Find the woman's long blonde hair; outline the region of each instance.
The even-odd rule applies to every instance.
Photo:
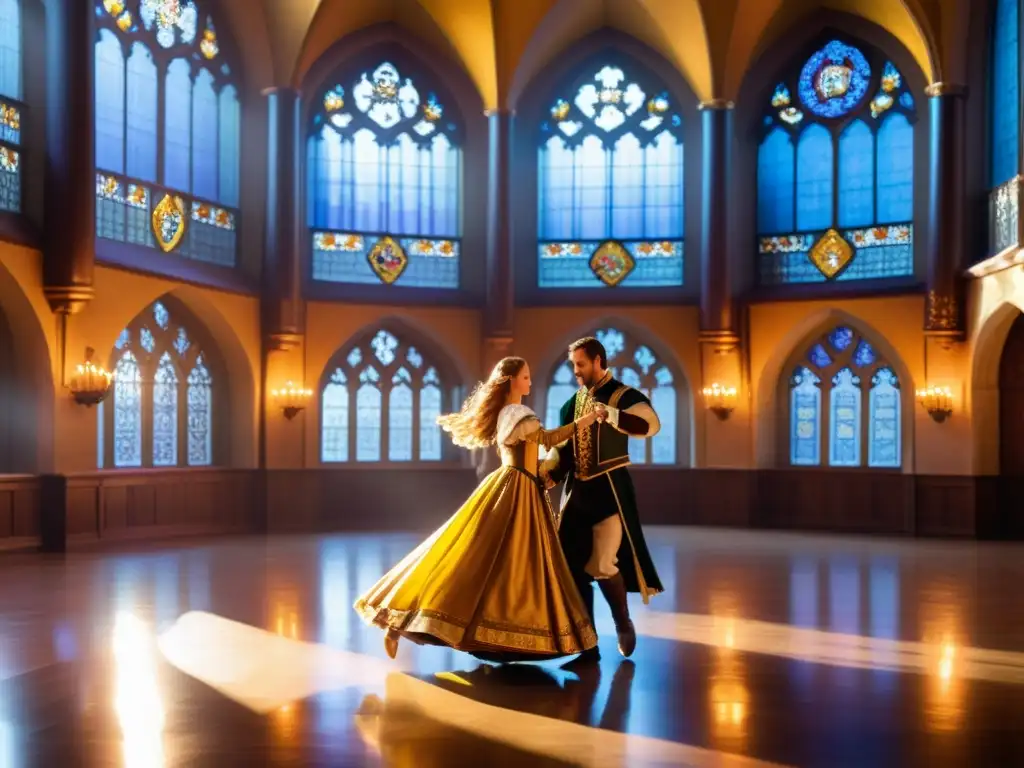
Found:
[[[486,381],[478,383],[458,413],[447,414],[438,418],[438,424],[451,435],[452,442],[457,446],[474,449],[495,444],[498,416],[502,408],[507,404],[511,388],[511,382],[522,370],[526,363],[525,359],[518,357],[505,357],[497,363]]]

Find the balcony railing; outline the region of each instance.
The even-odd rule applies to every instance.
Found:
[[[0,210],[16,213],[21,213],[21,171],[22,165],[21,148],[21,124],[24,106],[21,102],[4,97],[0,101]]]
[[[989,233],[990,255],[998,254],[1012,247],[1019,245],[1019,227],[1020,177],[1016,176],[989,192]]]
[[[237,211],[148,182],[99,170],[96,174],[96,234],[101,238],[176,254],[185,258],[225,267],[234,267],[237,259],[237,227],[239,219]]]

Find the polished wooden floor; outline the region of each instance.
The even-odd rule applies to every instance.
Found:
[[[565,670],[554,664],[492,667],[450,650],[403,645],[395,662],[384,656],[380,633],[361,624],[351,609],[352,600],[418,540],[412,535],[352,535],[215,540],[134,551],[74,554],[66,557],[7,556],[0,566],[0,767],[31,766],[425,766],[806,766],[1024,766],[1024,547],[822,537],[764,533],[651,528],[648,537],[667,592],[633,611],[641,638],[633,660],[618,658],[609,617],[599,598],[603,659],[599,667]]]

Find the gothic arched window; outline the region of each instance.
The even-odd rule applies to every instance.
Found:
[[[914,143],[915,101],[901,72],[885,57],[833,39],[810,56],[799,70],[776,86],[769,100],[757,162],[757,221],[760,279],[765,285],[899,277],[913,274]]]
[[[459,128],[438,96],[430,90],[427,78],[412,77],[385,59],[376,66],[332,84],[319,95],[320,105],[314,114],[307,144],[307,215],[312,234],[312,273],[315,280],[435,288],[458,288],[462,205],[462,155]]]
[[[99,409],[99,467],[114,468],[208,466],[215,463],[214,422],[215,380],[205,353],[192,333],[168,309],[163,302],[158,301],[135,319],[118,337],[111,359],[114,381],[112,393]]]
[[[989,120],[990,140],[990,186],[993,191],[990,198],[990,248],[994,254],[1018,244],[1019,195],[1017,177],[1019,173],[1020,89],[1019,0],[996,0],[991,41],[990,110]]]
[[[636,464],[678,464],[677,426],[679,422],[677,410],[679,400],[675,381],[671,370],[647,345],[616,328],[605,328],[593,334],[604,346],[608,355],[608,366],[614,378],[642,392],[650,399],[661,423],[661,431],[652,439],[629,438],[629,452],[631,461]],[[546,410],[546,422],[549,427],[558,426],[561,406],[578,390],[571,365],[566,361],[555,369],[547,391]]]
[[[810,346],[805,355],[790,371],[786,400],[789,416],[789,463],[794,466],[898,468],[902,462],[902,408],[901,383],[893,368],[870,343],[850,327],[840,325]]]
[[[21,0],[0,0],[0,210],[15,212],[21,211],[21,122],[23,109],[22,98],[22,23]]]
[[[447,452],[437,420],[450,402],[451,385],[444,380],[437,367],[416,348],[389,331],[382,329],[360,342],[350,345],[329,365],[321,386],[321,462],[440,461]]]
[[[627,66],[607,64],[574,81],[551,106],[549,119],[542,123],[538,156],[538,283],[541,288],[618,286],[629,287],[681,286],[683,281],[684,195],[684,165],[682,121],[665,87]]]
[[[239,202],[240,106],[235,74],[225,59],[214,23],[202,0],[95,0],[97,23],[95,50],[95,159],[97,171],[97,235],[102,238],[172,252],[185,257],[229,267],[236,263],[236,225]]]

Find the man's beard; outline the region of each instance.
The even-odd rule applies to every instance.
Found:
[[[593,386],[595,382],[595,377],[593,372],[589,373],[591,374],[585,376],[581,375],[577,376],[577,381],[581,387],[589,388]]]

